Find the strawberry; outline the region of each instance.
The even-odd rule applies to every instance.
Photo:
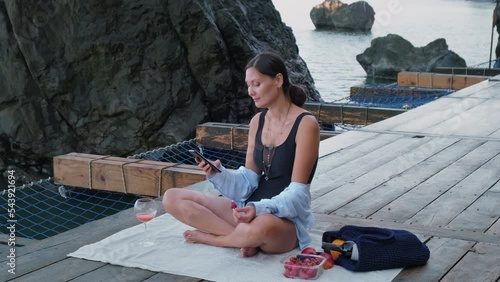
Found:
[[[233,209],[237,208],[237,204],[233,201],[231,201],[230,207]]]

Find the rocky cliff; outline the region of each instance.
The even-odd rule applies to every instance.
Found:
[[[368,77],[390,79],[397,79],[398,73],[403,71],[420,72],[431,72],[438,67],[466,67],[466,61],[454,52],[450,50],[444,38],[437,39],[422,47],[416,47],[407,40],[396,34],[389,34],[385,36],[376,38],[371,41],[371,46],[362,53],[357,55],[356,59],[366,72]]]
[[[244,80],[244,68],[248,60],[260,51],[277,51],[285,58],[293,81],[307,89],[311,100],[321,100],[307,67],[299,55],[292,30],[283,23],[271,0],[234,1],[220,0],[211,1],[193,0],[134,0],[44,1],[0,0],[0,172],[10,166],[29,167],[31,172],[51,174],[51,157],[73,151],[123,156],[192,138],[196,125],[208,121],[241,123],[247,121],[256,110],[247,95]]]
[[[362,1],[358,1],[350,4],[346,4],[337,0],[325,0],[324,2],[313,7],[310,12],[310,17],[316,29],[350,30],[351,31],[364,31],[362,32],[370,31],[374,23],[375,17],[374,9],[370,6],[368,2]]]

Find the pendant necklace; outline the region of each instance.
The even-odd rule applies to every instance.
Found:
[[[269,178],[269,174],[271,167],[271,162],[272,162],[275,151],[276,148],[274,144],[271,144],[266,147],[267,146],[264,146],[263,157],[263,161],[265,180],[267,181]],[[291,105],[291,103],[290,103],[285,117],[282,123],[280,131],[280,135],[284,134],[283,133],[283,129],[289,113]],[[270,129],[268,125],[267,131],[270,132]],[[273,135],[275,138],[274,134],[273,132]],[[268,135],[269,137],[269,132]]]

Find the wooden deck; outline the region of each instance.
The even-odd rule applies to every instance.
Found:
[[[342,134],[322,141],[320,151],[321,157],[312,187],[313,207],[317,220],[317,229],[337,229],[347,224],[405,229],[413,232],[426,242],[431,251],[431,258],[425,266],[405,269],[396,277],[394,281],[500,281],[500,75],[492,79],[461,90],[451,95],[394,117],[360,129]],[[127,210],[41,241],[17,239],[17,243],[25,245],[16,247],[16,275],[9,274],[6,259],[9,247],[0,244],[0,281],[201,281],[198,279],[117,266],[67,257],[69,253],[84,245],[98,241],[116,232],[137,224],[131,210]],[[7,240],[5,234],[0,241]]]

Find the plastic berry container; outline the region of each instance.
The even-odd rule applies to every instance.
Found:
[[[320,276],[323,271],[323,265],[326,260],[324,257],[318,255],[306,254],[300,254],[296,255],[291,255],[287,256],[281,260],[284,270],[283,275],[288,278],[302,279],[307,280],[312,280],[316,279]]]

